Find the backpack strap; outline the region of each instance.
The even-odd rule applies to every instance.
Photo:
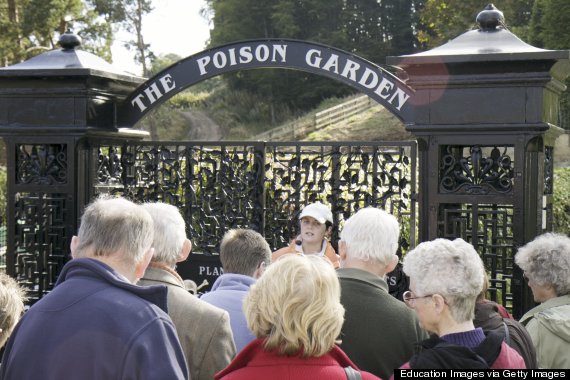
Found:
[[[345,372],[348,380],[362,380],[362,377],[359,371],[358,371],[352,367],[348,366],[349,367],[344,367]]]
[[[477,347],[473,351],[479,356],[491,367],[500,354],[501,348],[502,343],[504,340],[503,334],[497,331],[490,331],[487,335],[485,340]]]
[[[504,340],[507,344],[508,345],[510,346],[510,335],[509,330],[507,324],[503,318],[502,324],[503,322],[504,331],[505,335]]]

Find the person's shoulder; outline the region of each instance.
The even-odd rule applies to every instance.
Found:
[[[274,261],[278,259],[280,257],[286,254],[288,254],[297,253],[295,247],[292,245],[288,245],[288,246],[281,248],[277,250],[272,253],[272,261]]]
[[[189,310],[190,311],[195,314],[198,313],[205,317],[209,319],[216,320],[221,319],[224,315],[228,315],[226,311],[203,300],[196,297],[191,294],[188,294],[189,297],[185,296],[184,298]]]
[[[526,367],[525,362],[521,355],[514,348],[510,347],[504,340],[501,344],[501,348],[498,356],[491,366],[491,368],[496,369],[504,368],[515,369],[525,369]]]

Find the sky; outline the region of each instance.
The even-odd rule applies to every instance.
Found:
[[[154,10],[143,18],[143,36],[146,43],[150,43],[150,48],[156,55],[174,53],[183,58],[204,50],[206,42],[209,38],[209,24],[198,12],[205,5],[205,0],[153,0]],[[123,48],[123,41],[135,38],[122,33],[116,35],[115,42],[112,47],[113,65],[124,71],[138,75],[142,75],[142,68],[134,63],[134,51]]]

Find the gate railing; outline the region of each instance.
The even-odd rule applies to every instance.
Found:
[[[185,217],[189,237],[193,242],[195,251],[208,255],[216,253],[223,234],[230,228],[251,228],[263,234],[273,249],[281,247],[296,235],[297,213],[306,203],[321,201],[331,206],[334,218],[332,242],[337,243],[339,226],[358,209],[368,206],[380,207],[395,215],[402,225],[401,247],[405,251],[416,244],[417,147],[415,141],[401,142],[294,142],[220,142],[204,143],[158,142],[134,142],[98,146],[98,164],[96,168],[93,195],[100,193],[121,194],[137,201],[163,201],[177,206]]]

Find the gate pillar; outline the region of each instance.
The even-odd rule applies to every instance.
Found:
[[[420,179],[420,241],[442,238],[461,238],[473,244],[481,255],[491,279],[491,298],[511,308],[517,318],[533,305],[532,295],[513,259],[517,249],[541,233],[552,230],[553,156],[554,141],[561,131],[559,127],[559,95],[565,88],[563,82],[569,72],[569,51],[544,50],[526,44],[504,27],[503,14],[492,5],[488,5],[477,17],[478,29],[469,31],[441,46],[422,53],[387,58],[388,63],[402,67],[409,77],[407,84],[416,90],[414,102],[415,122],[405,125],[417,138],[419,147]]]
[[[28,288],[31,303],[40,298],[52,288],[59,272],[69,257],[69,246],[72,235],[76,232],[81,211],[93,194],[93,183],[98,163],[97,145],[101,141],[123,141],[127,139],[139,139],[145,136],[145,132],[116,128],[116,106],[144,80],[119,71],[100,58],[75,48],[81,43],[77,36],[69,32],[62,35],[59,42],[62,48],[44,53],[24,62],[0,69],[0,135],[5,142],[7,154],[7,233],[6,272]]]

